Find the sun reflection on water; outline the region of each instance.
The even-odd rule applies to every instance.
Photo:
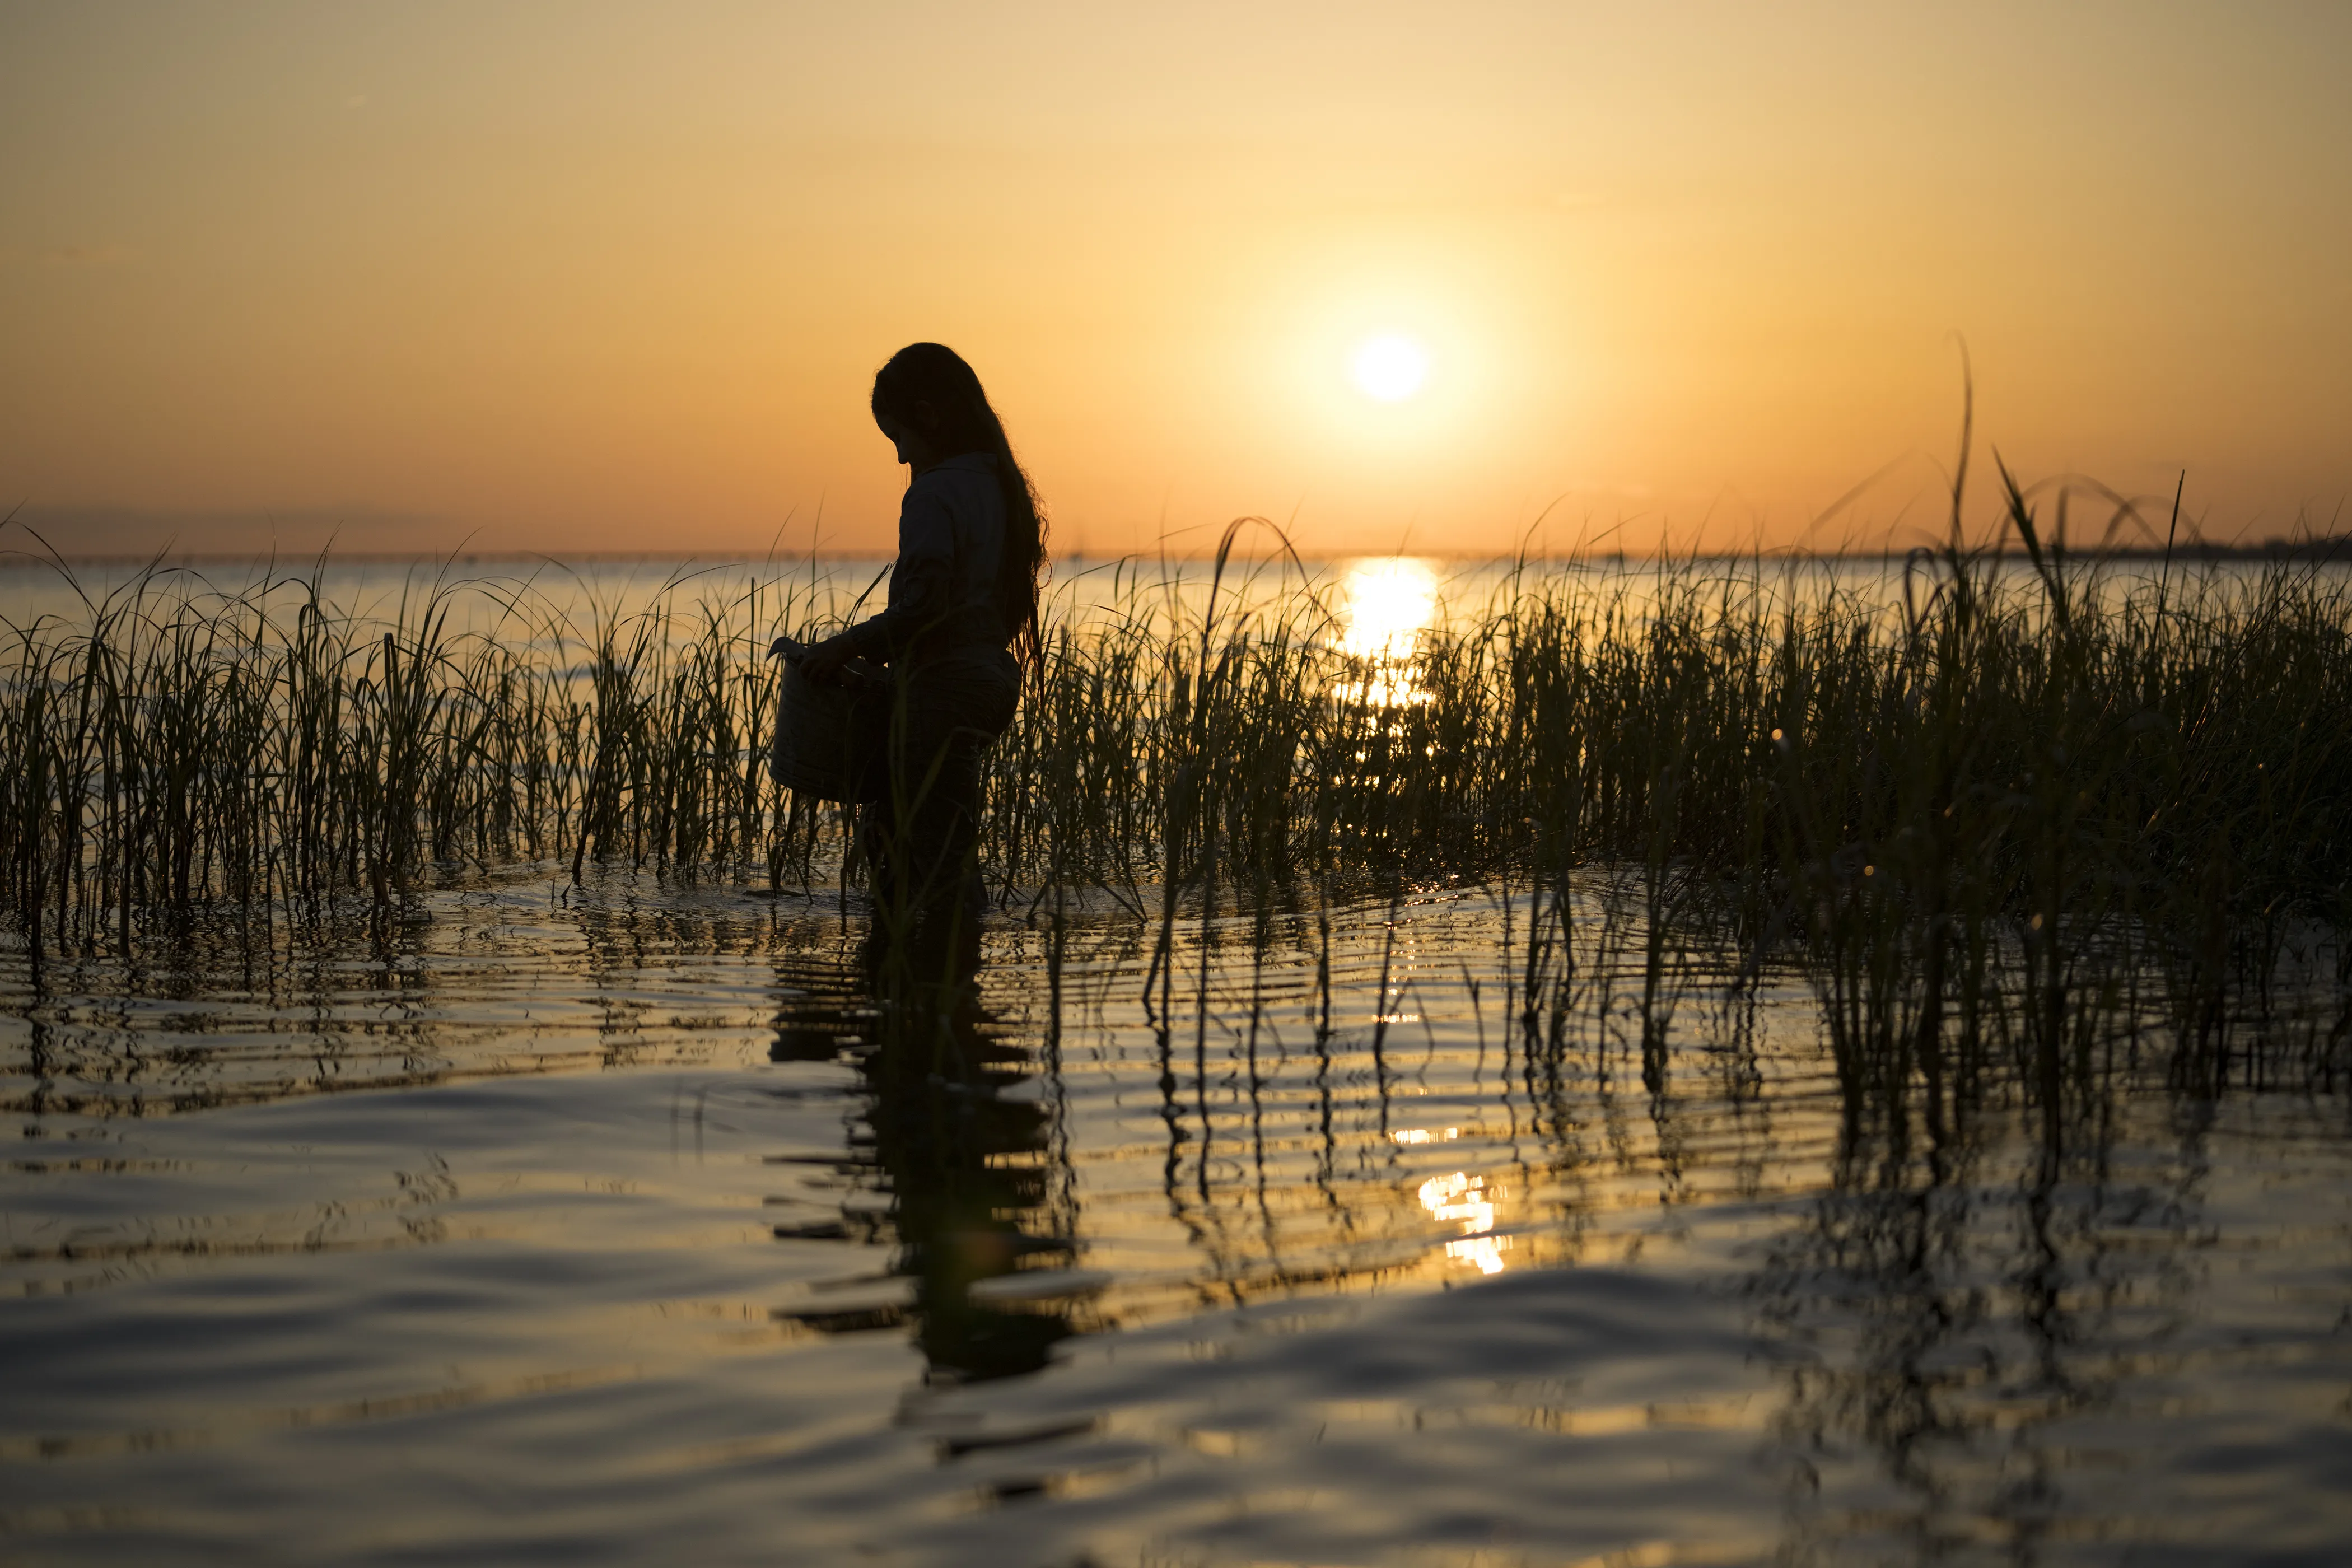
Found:
[[[1436,578],[1428,563],[1405,556],[1362,560],[1350,567],[1346,582],[1347,601],[1342,651],[1355,657],[1376,660],[1402,660],[1412,656],[1419,635],[1432,623],[1436,608]]]
[[[1505,1266],[1501,1254],[1510,1249],[1511,1238],[1492,1234],[1496,1220],[1495,1198],[1502,1195],[1501,1189],[1487,1189],[1484,1177],[1459,1172],[1433,1177],[1421,1184],[1417,1196],[1434,1219],[1461,1225],[1461,1238],[1445,1243],[1445,1257],[1470,1263],[1486,1275],[1499,1273]]]
[[[1428,700],[1427,693],[1413,681],[1408,668],[1422,633],[1433,623],[1436,613],[1436,578],[1428,563],[1409,557],[1384,557],[1358,562],[1348,572],[1341,651],[1371,666],[1363,679],[1340,682],[1338,694],[1345,700],[1386,709]]]

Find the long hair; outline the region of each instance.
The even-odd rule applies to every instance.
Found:
[[[1013,454],[1001,423],[971,366],[952,350],[934,342],[917,342],[897,352],[876,374],[871,395],[871,411],[922,436],[942,458],[977,451],[992,457],[1007,521],[995,586],[1013,651],[1025,670],[1034,668],[1041,650],[1038,619],[1041,587],[1046,573],[1046,521],[1036,493]],[[917,413],[919,405],[929,405],[927,416]]]

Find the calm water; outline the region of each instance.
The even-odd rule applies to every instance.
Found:
[[[2243,1092],[2208,1105],[2120,1091],[2105,1125],[2057,1162],[1996,1102],[1969,1137],[1899,1162],[1847,1142],[1810,991],[1785,975],[1733,993],[1690,974],[1657,1089],[1643,1085],[1630,994],[1593,990],[1557,1050],[1507,1028],[1500,901],[1471,889],[1338,912],[1327,1032],[1312,917],[1189,923],[1162,1034],[1144,999],[1152,928],[1114,910],[1074,920],[1057,995],[1040,934],[1005,915],[989,930],[978,1007],[903,1047],[868,994],[836,899],[614,879],[570,894],[551,867],[423,896],[404,923],[247,960],[217,931],[152,970],[58,972],[37,1000],[18,955],[0,968],[11,1121],[0,1512],[9,1562],[1346,1563],[2342,1561],[2352,1526],[2352,1141],[2341,1099]]]
[[[447,876],[384,925],[194,925],[138,966],[51,963],[37,994],[21,947],[0,935],[0,1073],[15,1140],[0,1187],[0,1558],[12,1563],[1420,1564],[2346,1562],[2352,1546],[2352,1098],[2305,1081],[2190,1100],[2165,1089],[2160,1037],[2126,1038],[2102,1095],[2058,1139],[1997,1079],[1944,1139],[1892,1140],[1850,1120],[1804,978],[1686,951],[1643,1061],[1639,896],[1596,875],[1579,913],[1579,987],[1567,1012],[1519,1026],[1527,900],[1450,886],[1333,910],[1190,909],[1161,966],[1157,923],[1105,901],[1071,916],[1058,964],[1042,910],[992,916],[971,1005],[886,1009],[857,965],[858,895],[608,874],[575,889],[553,864]],[[1348,636],[1376,653],[1432,615],[1432,579],[1383,565],[1355,589]],[[2258,1027],[2322,1037],[2345,1016],[2326,964]],[[0,591],[50,608],[58,589],[9,574]],[[659,572],[601,580],[616,598],[658,584]]]

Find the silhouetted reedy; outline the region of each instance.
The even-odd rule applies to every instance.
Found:
[[[1056,930],[1093,893],[1159,925],[1151,1006],[1165,1024],[1180,1000],[1169,955],[1180,921],[1216,904],[1327,920],[1333,905],[1451,879],[1506,889],[1516,1022],[1557,1047],[1579,990],[1574,889],[1602,880],[1638,952],[1644,1077],[1664,1072],[1664,1033],[1696,950],[1734,953],[1744,974],[1794,959],[1815,981],[1854,1116],[1912,1102],[1935,1133],[1995,1074],[2059,1118],[2107,1054],[2162,1037],[2174,1082],[2197,1093],[2282,1069],[2326,1084],[2343,1069],[2352,1014],[2240,1050],[2284,963],[2346,993],[2352,779],[2352,601],[2340,571],[2315,562],[2120,571],[2067,551],[2013,484],[2000,544],[1915,552],[1892,592],[1883,566],[1814,560],[1667,561],[1644,573],[1521,563],[1445,612],[1407,662],[1346,653],[1329,589],[1291,558],[1242,563],[1237,524],[1208,573],[1133,562],[1055,604],[1018,719],[993,753],[982,854],[1001,907]],[[841,810],[776,792],[761,767],[773,701],[771,635],[818,636],[850,608],[823,578],[676,577],[635,610],[528,583],[426,583],[374,619],[331,605],[319,573],[228,588],[158,568],[84,604],[79,618],[11,627],[0,686],[0,845],[15,924],[37,960],[125,951],[207,905],[258,934],[338,903],[392,911],[416,880],[496,862],[551,861],[577,878],[601,861],[809,886],[855,875]],[[492,612],[450,629],[458,595],[488,595]]]

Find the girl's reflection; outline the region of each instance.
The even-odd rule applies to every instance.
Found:
[[[892,1196],[890,1218],[899,1249],[894,1269],[913,1279],[916,1334],[935,1374],[980,1380],[1033,1371],[1044,1365],[1052,1344],[1074,1331],[1065,1316],[1045,1308],[990,1301],[987,1282],[1014,1274],[1026,1260],[1067,1258],[1067,1228],[1055,1222],[1049,1151],[1051,1111],[1036,1100],[1005,1098],[1032,1065],[1024,1050],[994,1037],[973,985],[977,944],[959,941],[953,952],[924,954],[908,968],[919,975],[949,974],[949,982],[915,982],[891,971],[828,997],[793,996],[780,1014],[772,1059],[832,1059],[852,1039],[870,1093],[873,1173]],[[808,1314],[803,1320],[827,1330],[890,1326],[906,1314],[868,1312],[845,1321]]]

